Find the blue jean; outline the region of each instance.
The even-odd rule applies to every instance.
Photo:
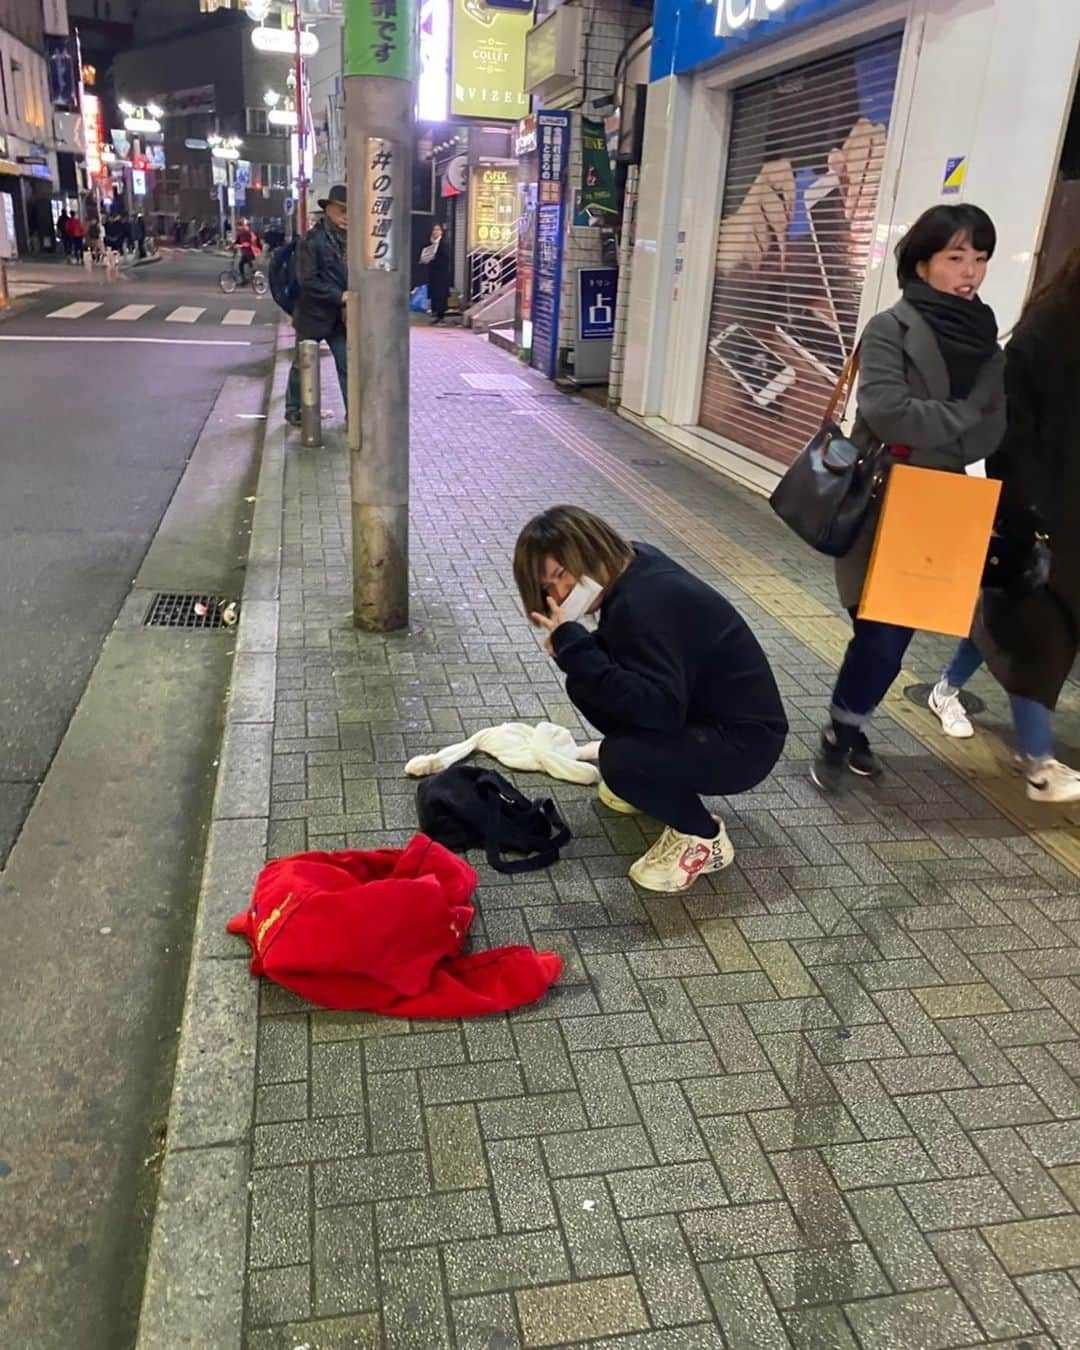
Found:
[[[339,329],[326,340],[334,360],[343,400],[347,411],[348,404],[347,381],[347,342],[345,329]],[[300,414],[300,379],[297,347],[289,374],[286,395],[286,413]]]
[[[1009,695],[1018,750],[1024,756],[1031,759],[1044,759],[1053,757],[1053,741],[1050,712],[1046,707],[1033,700],[1017,695]],[[955,689],[961,689],[982,665],[982,658],[974,641],[969,637],[959,644],[942,679]]]
[[[912,629],[853,617],[854,632],[846,652],[834,689],[830,713],[837,730],[846,729],[848,737],[861,730],[869,720],[900,672],[905,654],[914,634]]]

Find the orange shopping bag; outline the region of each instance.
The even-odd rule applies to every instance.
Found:
[[[896,465],[891,469],[860,604],[860,618],[966,638],[970,632],[1000,492],[999,482],[960,474]]]

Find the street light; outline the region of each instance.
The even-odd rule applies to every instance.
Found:
[[[277,91],[268,90],[264,95],[264,101],[270,108],[274,108],[280,102],[281,96]]]

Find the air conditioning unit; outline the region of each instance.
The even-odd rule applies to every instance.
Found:
[[[526,89],[549,105],[576,89],[580,80],[580,58],[582,47],[583,10],[564,3],[526,35]]]

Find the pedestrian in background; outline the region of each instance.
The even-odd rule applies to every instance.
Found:
[[[65,257],[70,258],[71,254],[71,242],[70,237],[67,231],[67,226],[70,216],[65,207],[58,215],[56,225],[56,230],[62,246]]]
[[[67,221],[65,227],[66,233],[71,245],[70,254],[72,262],[81,263],[83,259],[85,236],[85,228],[78,214],[72,212]]]
[[[745,621],[725,598],[654,547],[625,541],[606,521],[577,506],[555,506],[529,521],[518,536],[513,573],[527,616],[548,635],[545,646],[567,677],[566,693],[581,715],[605,735],[599,751],[601,802],[618,813],[644,812],[666,826],[657,841],[629,870],[630,879],[649,891],[676,892],[687,889],[699,876],[728,867],[735,855],[722,820],[704,806],[701,796],[732,796],[752,789],[772,771],[783,749],[788,728],[778,688],[765,654]],[[595,633],[579,621],[592,612],[600,615]]]
[[[930,698],[930,708],[938,715],[947,736],[969,738],[974,732],[958,694],[982,663],[984,653],[991,672],[1009,694],[1019,760],[1027,781],[1027,796],[1036,802],[1059,803],[1080,801],[1080,773],[1055,759],[1051,714],[1075,662],[1080,640],[1080,379],[1080,244],[1076,245],[1052,279],[1029,300],[1006,350],[1007,427],[1003,443],[987,463],[988,475],[1003,482],[998,527],[1004,539],[1022,542],[1043,531],[1048,537],[1051,559],[1047,585],[1031,584],[1029,580],[983,591],[974,636],[961,643]]]
[[[851,439],[862,447],[882,442],[896,459],[916,467],[963,473],[967,464],[984,460],[998,447],[1005,429],[1004,358],[998,345],[996,316],[977,296],[997,242],[995,227],[983,209],[966,205],[938,205],[923,213],[896,247],[897,271],[903,299],[868,322],[861,343],[856,420]],[[914,632],[910,628],[856,618],[880,512],[880,496],[849,553],[835,563],[839,599],[853,619],[854,631],[833,690],[830,718],[810,773],[819,789],[837,792],[847,771],[863,777],[879,777],[883,769],[864,730],[897,676]]]
[[[347,194],[345,184],[332,186],[327,198],[318,200],[323,214],[300,242],[296,251],[296,276],[298,295],[293,311],[293,323],[298,343],[303,340],[326,341],[334,359],[343,399],[347,405],[347,358],[344,295],[347,285]],[[286,394],[286,421],[292,425],[300,425],[300,378],[297,352],[290,370]]]
[[[441,324],[447,312],[451,282],[452,262],[449,243],[446,238],[441,224],[436,223],[433,227],[428,245],[421,251],[421,262],[427,265],[428,273],[428,289],[433,325]]]

